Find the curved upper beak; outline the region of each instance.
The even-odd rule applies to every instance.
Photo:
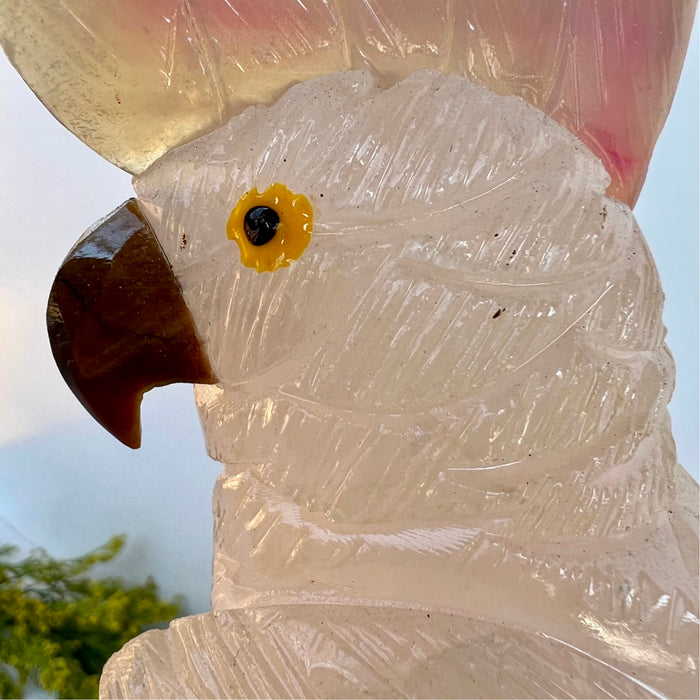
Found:
[[[50,293],[47,315],[48,332],[54,357],[65,380],[80,401],[99,423],[126,445],[136,449],[141,443],[140,406],[143,394],[151,388],[177,382],[212,383],[216,380],[175,276],[136,200],[132,198],[99,223],[76,244],[61,266]]]

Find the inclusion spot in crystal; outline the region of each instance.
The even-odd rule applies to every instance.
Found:
[[[244,225],[245,235],[252,245],[257,246],[262,246],[269,242],[275,236],[280,220],[279,216],[275,210],[270,207],[264,206],[257,206],[250,209],[246,214],[244,220]]]

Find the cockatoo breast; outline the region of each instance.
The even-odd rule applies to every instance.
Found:
[[[653,263],[628,208],[604,196],[608,178],[600,162],[575,137],[517,97],[500,97],[457,76],[422,71],[383,91],[366,71],[322,76],[291,88],[272,108],[252,107],[216,131],[169,154],[134,181],[138,196],[177,276],[220,383],[196,390],[211,455],[227,465],[218,489],[218,581],[235,580],[236,593],[222,593],[221,606],[252,600],[260,589],[309,590],[308,562],[326,575],[325,588],[351,596],[421,600],[421,569],[429,559],[436,577],[470,567],[485,538],[521,555],[555,540],[603,537],[650,518],[663,507],[662,487],[676,465],[666,415],[672,365],[663,345],[662,296]],[[298,260],[271,273],[243,266],[237,245],[226,236],[227,221],[239,200],[254,187],[261,191],[278,182],[312,202],[314,221],[311,243]],[[454,605],[465,577],[455,574],[438,603]]]

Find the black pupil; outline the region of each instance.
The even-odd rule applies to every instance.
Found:
[[[252,245],[257,246],[261,246],[267,243],[274,237],[279,224],[279,216],[276,211],[269,207],[265,206],[257,206],[249,210],[246,214],[244,220],[244,228],[246,236]]]

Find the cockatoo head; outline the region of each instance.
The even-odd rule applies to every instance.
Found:
[[[257,2],[245,8],[169,1],[137,22],[143,33],[126,26],[123,2],[111,21],[91,4],[46,10],[62,30],[46,35],[56,73],[76,81],[70,92],[45,88],[45,73],[36,69],[24,13],[14,10],[0,35],[51,109],[108,159],[135,172],[138,200],[119,210],[78,243],[59,275],[48,313],[55,354],[67,380],[95,416],[129,445],[140,444],[138,405],[145,390],[175,380],[211,385],[197,390],[211,454],[225,462],[251,464],[262,482],[339,517],[360,517],[350,495],[364,494],[370,511],[380,482],[391,503],[410,509],[404,486],[420,499],[460,509],[464,487],[509,500],[523,488],[517,471],[501,468],[540,455],[539,476],[551,473],[551,460],[601,435],[616,459],[628,459],[639,439],[615,453],[612,433],[645,435],[646,416],[659,414],[667,396],[632,389],[638,379],[625,363],[601,363],[585,354],[593,347],[658,348],[661,335],[658,282],[628,211],[603,196],[608,176],[587,147],[602,159],[613,181],[607,191],[633,203],[676,82],[693,0],[621,6],[510,2],[508,12],[439,2],[410,13],[401,4],[383,3],[379,14],[366,6]],[[245,221],[254,201],[267,207],[273,199],[280,228],[272,240],[258,247],[246,238]],[[652,386],[662,385],[667,364],[651,362]],[[642,44],[655,61],[628,68]],[[86,105],[100,105],[99,127],[85,121]],[[498,93],[520,95],[544,111]],[[639,89],[656,65],[664,69]],[[94,56],[104,63],[95,80]]]
[[[462,332],[462,352],[436,339],[440,325],[429,326],[429,304],[449,304],[414,282],[400,310],[398,280],[415,261],[454,273],[462,285],[482,273],[509,280],[516,262],[520,272],[533,271],[543,255],[552,263],[566,253],[542,231],[537,248],[512,247],[505,230],[488,243],[454,235],[455,206],[472,235],[488,229],[505,210],[479,206],[496,192],[508,192],[515,178],[547,149],[527,144],[532,155],[521,154],[515,101],[504,102],[509,116],[490,112],[486,125],[455,96],[459,84],[477,104],[483,97],[464,80],[440,83],[431,101],[426,87],[406,96],[413,83],[378,100],[381,90],[423,68],[464,77],[499,94],[519,95],[551,116],[600,157],[612,179],[607,193],[633,204],[675,87],[693,14],[694,0],[655,0],[640,10],[635,2],[610,5],[508,1],[497,6],[446,2],[306,3],[266,0],[238,4],[167,0],[147,8],[132,0],[97,6],[87,0],[36,8],[24,0],[0,13],[0,40],[29,84],[65,125],[109,160],[134,174],[149,224],[135,201],[98,225],[100,235],[79,241],[70,273],[62,270],[64,308],[55,294],[49,312],[56,355],[65,377],[95,415],[129,445],[139,444],[138,405],[143,391],[171,380],[226,383],[281,370],[282,357],[298,347],[296,378],[278,377],[338,406],[372,408],[443,404],[486,379],[482,367],[498,372],[514,364],[513,348],[498,348],[494,329],[471,335],[460,320],[444,330],[446,339]],[[315,226],[307,250],[277,250],[286,266],[257,277],[248,268],[235,278],[240,302],[225,310],[223,288],[201,295],[226,322],[216,334],[174,299],[184,287],[188,303],[196,303],[190,284],[197,268],[212,258],[211,280],[231,254],[240,264],[235,241],[217,239],[236,209],[277,183],[309,202]],[[543,215],[544,190],[532,190],[528,205],[508,203],[511,229]],[[494,320],[518,317],[505,301],[509,283],[497,282],[501,293],[473,310]],[[236,315],[259,312],[267,319],[233,340]],[[380,341],[359,318],[362,312],[396,326]],[[109,270],[107,286],[79,282],[87,266]],[[70,333],[63,321],[88,316],[82,341]],[[363,281],[368,287],[363,303],[348,309],[353,289]],[[427,328],[411,346],[407,317]],[[564,176],[556,188],[566,186],[570,169],[550,161],[546,167]],[[126,287],[131,293],[121,309],[108,305]],[[333,269],[333,280],[310,284],[327,269]],[[378,83],[359,72],[340,79],[343,70],[368,70]],[[218,376],[199,350],[203,339]],[[391,380],[377,374],[378,367],[392,366]],[[152,310],[169,299],[167,316]],[[309,294],[309,312],[295,304]],[[363,361],[351,367],[352,347]],[[381,284],[376,276],[380,271],[394,281]],[[188,179],[202,191],[184,191]],[[148,265],[136,253],[148,248]],[[213,182],[225,172],[229,183]],[[326,252],[332,239],[338,253]],[[130,330],[128,317],[140,320]]]
[[[196,390],[212,456],[228,464],[249,464],[263,482],[341,520],[373,515],[377,483],[383,483],[382,508],[409,508],[414,499],[435,502],[436,512],[465,503],[460,489],[445,474],[493,469],[499,465],[562,452],[606,428],[584,419],[586,401],[598,401],[613,381],[632,381],[627,368],[609,368],[584,357],[591,342],[646,344],[635,323],[623,333],[610,316],[618,313],[619,301],[605,301],[621,273],[608,271],[631,245],[639,250],[635,285],[650,262],[635,235],[630,211],[604,196],[608,177],[599,161],[567,131],[519,98],[498,96],[461,78],[425,71],[383,90],[368,72],[346,72],[317,78],[293,87],[272,107],[251,107],[223,127],[163,157],[134,181],[140,206],[174,272],[217,384]],[[231,231],[237,218],[268,191],[275,193],[284,234],[259,247]],[[566,402],[576,414],[575,437],[563,427]],[[297,221],[291,203],[301,197],[308,203],[308,217]],[[286,264],[269,270],[266,245]],[[517,469],[506,481],[506,490],[518,487]],[[584,359],[590,379],[581,379]]]

